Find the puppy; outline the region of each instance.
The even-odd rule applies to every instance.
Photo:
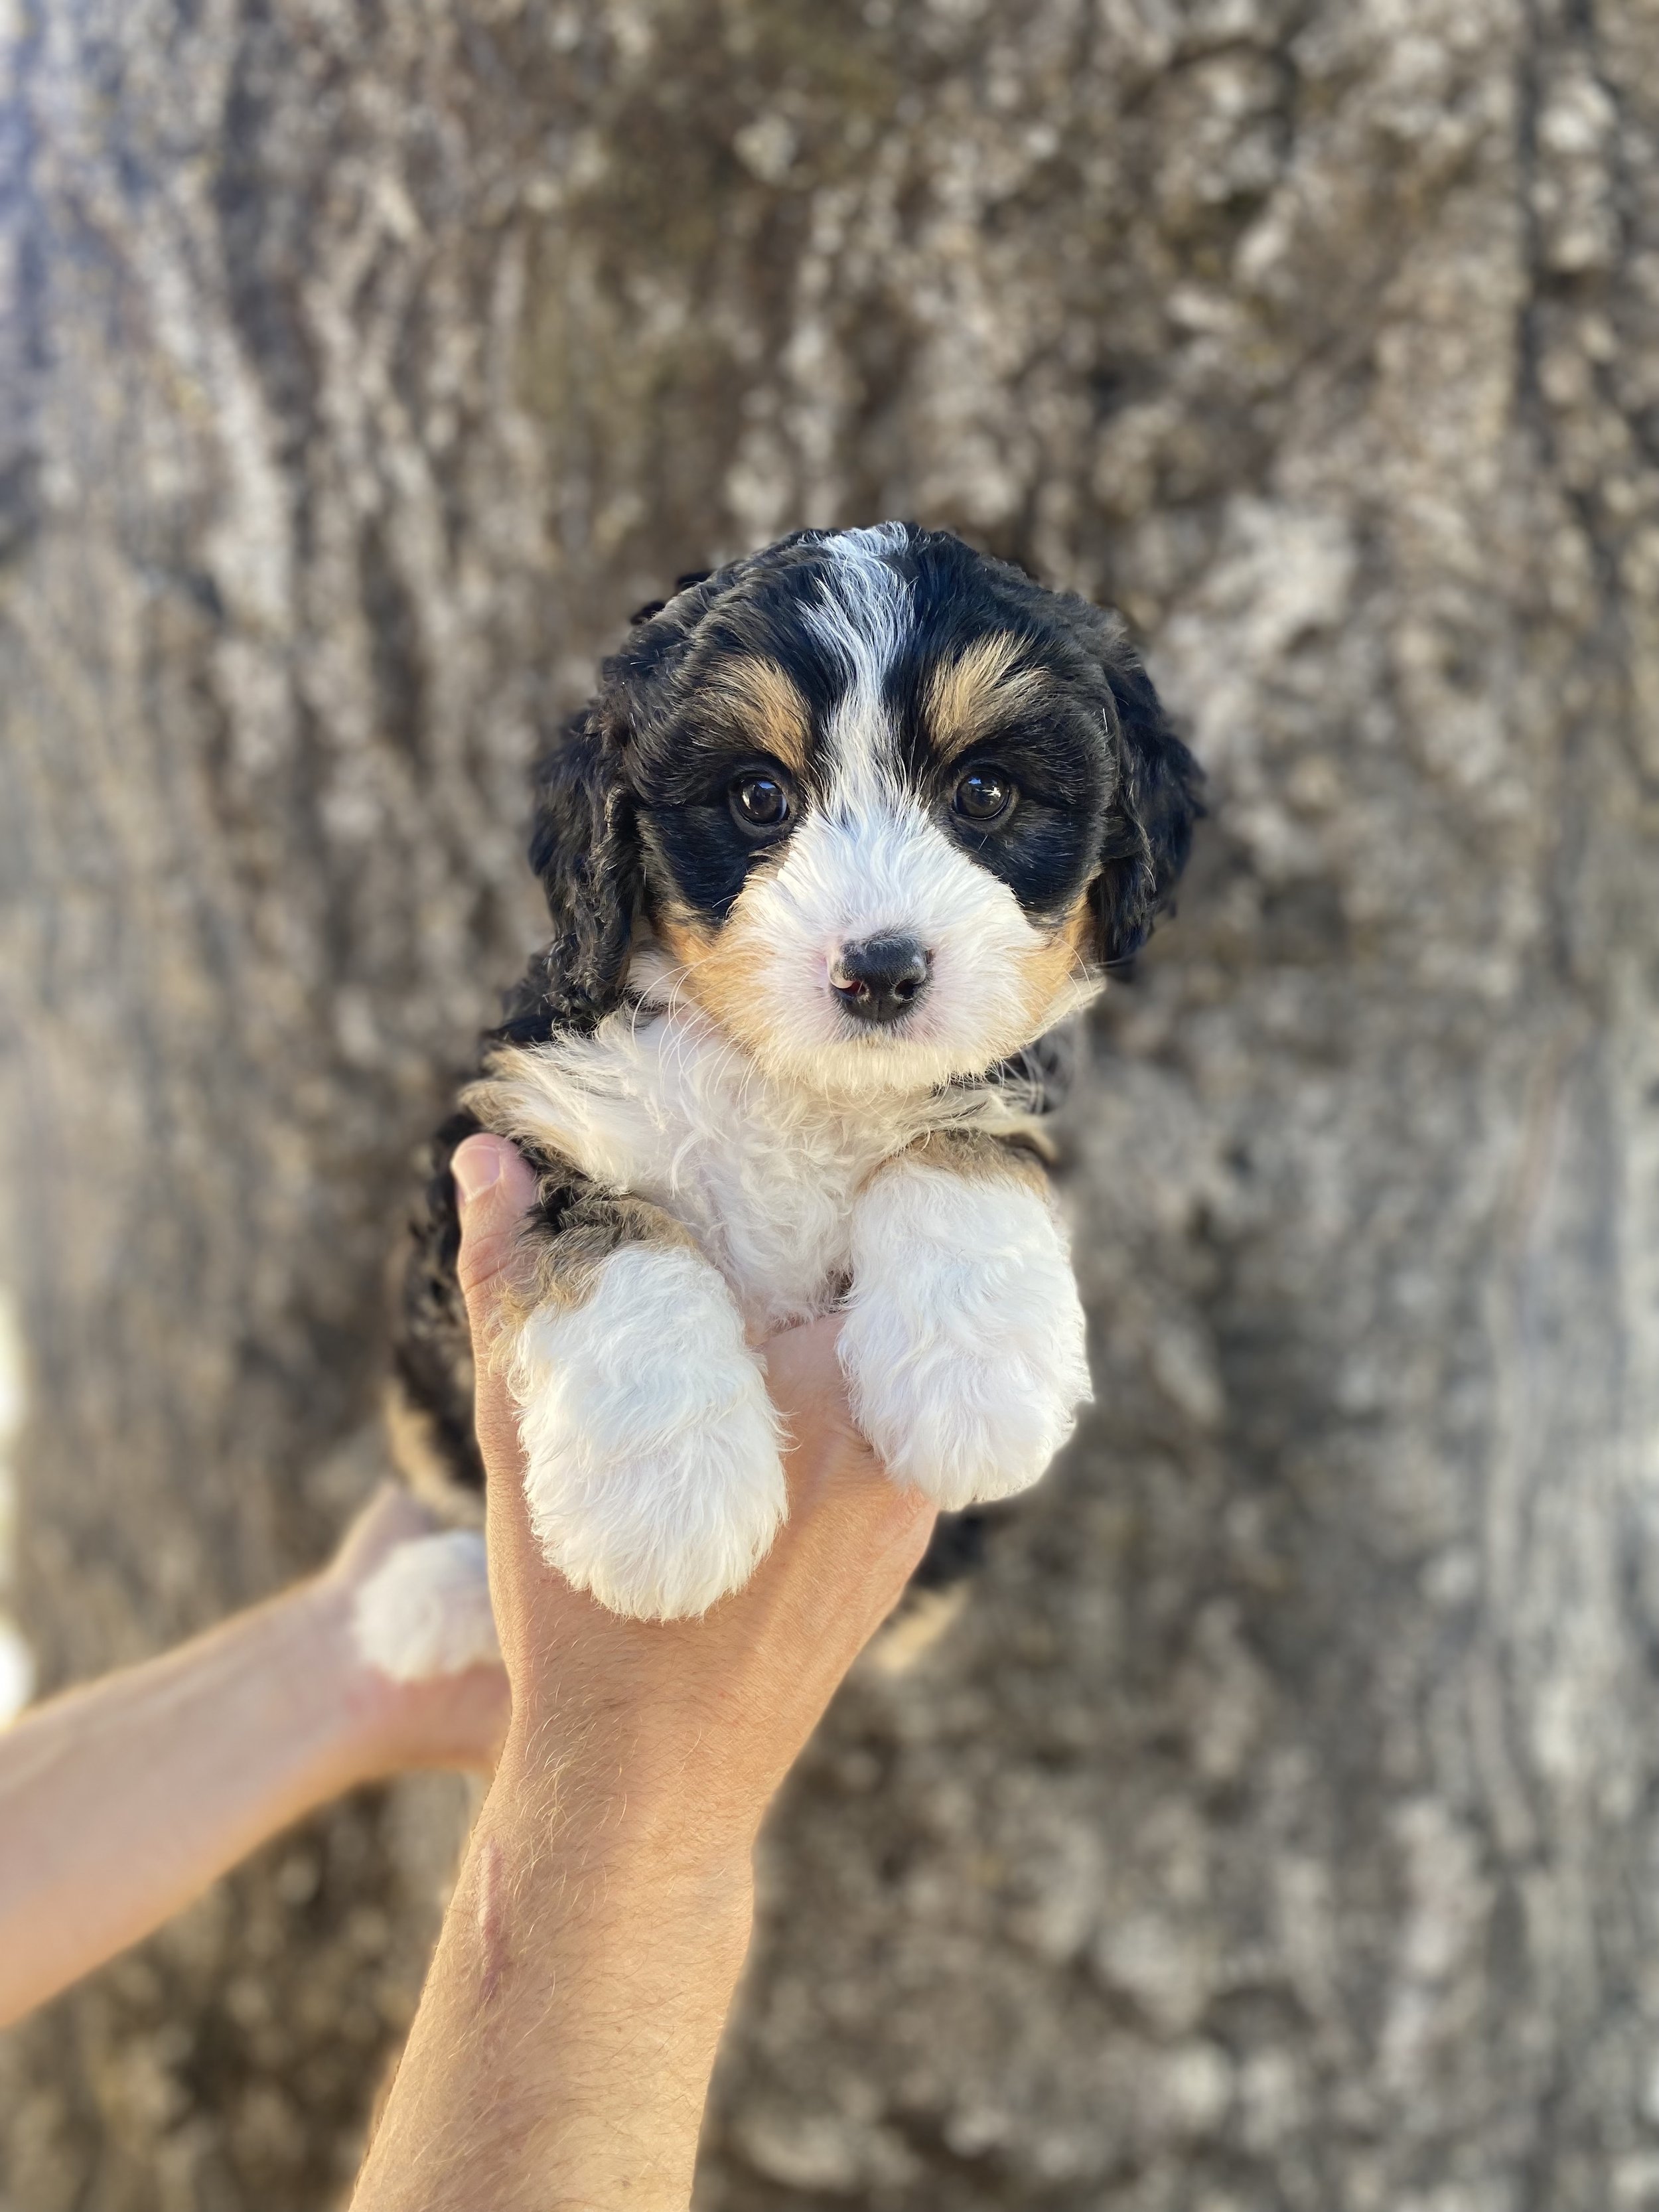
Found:
[[[1117,619],[939,533],[893,525],[793,535],[648,607],[538,774],[532,856],[554,925],[439,1142],[428,1211],[410,1272],[392,1427],[406,1474],[447,1504],[482,1490],[449,1155],[471,1131],[511,1137],[538,1171],[532,1289],[501,1353],[520,1412],[530,1517],[550,1562],[611,1609],[647,1619],[698,1614],[745,1582],[778,1532],[787,1500],[761,1346],[770,1332],[834,1309],[854,1413],[893,1476],[951,1509],[1018,1492],[1041,1476],[1089,1393],[1084,1321],[1036,1133],[1053,1057],[1035,1048],[1141,945],[1188,856],[1199,781]]]

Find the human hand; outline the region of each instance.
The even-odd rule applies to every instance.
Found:
[[[488,1771],[493,1768],[507,1729],[510,1702],[507,1674],[498,1663],[484,1663],[408,1680],[395,1680],[366,1660],[362,1647],[358,1600],[391,1555],[402,1546],[441,1532],[442,1525],[416,1497],[398,1484],[382,1484],[347,1529],[331,1561],[312,1583],[295,1593],[295,1602],[312,1607],[335,1662],[362,1779],[377,1778],[410,1768],[441,1767]]]
[[[568,1584],[543,1558],[528,1522],[516,1413],[496,1356],[519,1260],[519,1224],[535,1196],[534,1174],[510,1143],[480,1134],[459,1147],[454,1162],[463,1231],[458,1272],[473,1326],[478,1437],[488,1474],[488,1547],[496,1625],[514,1695],[506,1762],[527,1780],[561,1781],[567,1814],[576,1776],[588,1795],[625,1786],[635,1802],[672,1803],[683,1835],[688,1823],[745,1850],[764,1808],[854,1657],[896,1601],[926,1547],[934,1513],[921,1495],[893,1485],[851,1421],[830,1318],[781,1334],[765,1346],[769,1387],[788,1429],[789,1520],[750,1583],[698,1620],[647,1622],[618,1617]]]
[[[495,1619],[514,1699],[507,1739],[453,1896],[420,2011],[354,2203],[354,2212],[409,2212],[430,2204],[555,2209],[625,2203],[667,2207],[689,2202],[699,2120],[719,2037],[750,1936],[753,1838],[766,1806],[854,1658],[897,1599],[925,1547],[934,1514],[922,1497],[892,1485],[850,1421],[831,1321],[786,1333],[765,1346],[769,1386],[787,1426],[788,1522],[750,1582],[698,1620],[643,1621],[611,1613],[547,1565],[528,1522],[516,1413],[499,1359],[535,1177],[513,1146],[479,1135],[454,1155],[462,1230],[459,1273],[473,1328],[478,1438],[486,1468],[489,1562]]]
[[[359,1515],[328,1567],[172,1650],[46,1701],[0,1735],[0,2026],[10,2021],[161,1923],[240,1859],[304,1814],[354,1785],[414,1765],[488,1766],[508,1719],[507,1679],[498,1663],[415,1682],[392,1681],[364,1658],[356,1626],[358,1594],[399,1544],[429,1533],[430,1521],[415,1499],[388,1486]]]

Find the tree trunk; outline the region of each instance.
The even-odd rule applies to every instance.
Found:
[[[1101,1013],[1069,1135],[1079,1262],[1097,1318],[1094,1414],[1045,1487],[1006,1521],[955,1624],[848,1686],[772,1827],[760,1942],[718,2086],[698,2203],[706,2211],[1632,2212],[1659,2205],[1659,1717],[1652,1711],[1659,1564],[1659,9],[1651,0],[9,0],[0,106],[0,893],[4,1269],[30,1350],[17,1599],[49,1686],[155,1649],[314,1561],[373,1471],[384,1265],[410,1192],[409,1157],[537,927],[520,841],[534,730],[576,700],[623,616],[670,580],[798,525],[904,515],[949,527],[1128,611],[1211,772],[1212,811],[1177,920]],[[453,1790],[407,1787],[337,1809],[3,2046],[4,2212],[313,2212],[349,2174],[367,2100],[412,2003],[461,1807]]]

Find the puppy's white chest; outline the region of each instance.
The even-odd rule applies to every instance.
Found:
[[[1036,1480],[1066,1436],[1088,1384],[1083,1322],[1061,1229],[1044,1191],[1006,1157],[915,1145],[933,1129],[1012,1133],[1024,1119],[993,1083],[840,1105],[768,1076],[694,1011],[642,1004],[605,1018],[593,1032],[499,1050],[470,1100],[491,1126],[564,1159],[600,1188],[646,1200],[690,1228],[705,1258],[640,1224],[586,1276],[578,1297],[554,1295],[526,1318],[511,1355],[531,1524],[549,1562],[615,1610],[654,1619],[699,1613],[748,1579],[787,1511],[778,1430],[757,1340],[845,1300],[837,1350],[853,1417],[892,1475],[948,1507],[1010,1494]]]
[[[889,1115],[836,1109],[770,1082],[697,1018],[644,1008],[609,1017],[590,1037],[557,1037],[514,1054],[511,1085],[514,1124],[603,1185],[647,1199],[686,1225],[733,1288],[751,1330],[762,1333],[828,1310],[842,1291],[850,1268],[852,1202],[875,1168],[915,1132],[889,1127]]]

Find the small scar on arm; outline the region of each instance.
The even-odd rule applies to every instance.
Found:
[[[499,1844],[489,1838],[481,1848],[478,1863],[478,1887],[476,1919],[480,1950],[478,2001],[487,2007],[498,1989],[507,1962],[503,1859]]]

